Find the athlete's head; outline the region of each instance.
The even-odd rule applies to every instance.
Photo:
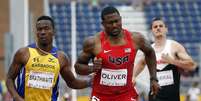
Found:
[[[106,33],[111,36],[117,36],[121,33],[122,27],[122,22],[121,17],[119,12],[115,7],[109,6],[107,7],[106,7],[102,10],[101,14],[102,24]]]
[[[153,19],[151,23],[151,26],[150,27],[155,37],[158,37],[165,36],[168,30],[167,26],[164,21],[161,17],[157,17]]]
[[[55,35],[55,28],[54,30],[55,26],[54,28],[54,22],[52,18],[48,16],[41,16],[37,19],[36,26],[36,32],[37,44],[44,45],[44,46],[47,45],[52,44],[54,33]]]

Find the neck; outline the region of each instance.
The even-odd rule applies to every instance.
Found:
[[[122,32],[120,33],[116,36],[108,36],[108,38],[111,44],[115,45],[119,45],[123,44],[122,41],[124,40],[122,40],[124,36]]]
[[[43,52],[41,53],[49,54],[52,48],[52,45],[46,45],[36,44],[37,49],[39,49],[39,51]]]
[[[165,36],[161,36],[159,37],[155,37],[155,46],[164,46],[166,42],[166,37]]]

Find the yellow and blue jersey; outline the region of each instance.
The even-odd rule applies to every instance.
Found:
[[[29,57],[28,61],[22,69],[18,75],[17,86],[17,90],[21,97],[22,96],[23,97],[25,101],[57,101],[58,93],[58,88],[59,76],[60,68],[59,61],[57,57],[57,53],[58,49],[54,47],[48,55],[43,55],[39,54],[36,48],[36,44],[32,44],[28,46],[29,50],[30,57]]]

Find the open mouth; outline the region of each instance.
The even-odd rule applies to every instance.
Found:
[[[117,29],[115,30],[113,30],[112,33],[115,34],[116,34],[121,32]]]
[[[40,38],[41,41],[46,41],[48,39],[44,38]]]

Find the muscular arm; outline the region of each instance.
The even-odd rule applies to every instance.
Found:
[[[84,80],[80,80],[76,78],[75,77],[71,70],[71,64],[70,59],[66,56],[65,56],[63,52],[59,52],[59,59],[61,68],[60,73],[63,78],[68,86],[71,88],[76,89],[80,89],[85,88],[89,86],[89,82],[91,81]]]
[[[76,71],[76,73],[80,74],[81,75],[87,75],[93,72],[93,67],[88,65],[88,64],[90,60],[90,59],[94,58],[93,51],[93,50],[95,46],[95,39],[94,37],[90,37],[88,38],[84,41],[83,48],[83,49],[78,57],[78,58],[74,66]]]
[[[153,49],[147,40],[145,40],[143,36],[140,34],[133,34],[135,35],[133,39],[136,39],[134,40],[136,44],[136,48],[141,50],[144,54],[145,57],[145,62],[143,62],[142,60],[141,64],[145,64],[146,61],[146,65],[147,64],[149,70],[150,76],[150,83],[151,91],[151,95],[156,95],[158,92],[160,87],[157,82],[158,81],[156,75],[156,58],[155,53]]]
[[[136,63],[135,67],[134,65],[133,74],[132,81],[135,82],[138,75],[142,72],[145,67],[146,63],[145,62],[144,57],[140,58],[141,59],[137,62]]]
[[[151,80],[152,78],[156,79],[156,58],[155,53],[153,49],[149,43],[142,35],[138,33],[139,34],[133,34],[134,36],[135,41],[137,49],[140,49],[144,54],[145,61],[147,65],[149,70]]]
[[[176,58],[171,61],[171,64],[173,64],[179,67],[180,68],[184,68],[182,69],[190,71],[195,70],[195,69],[197,65],[193,60],[188,54],[185,49],[182,45],[176,42],[175,41],[173,47],[176,47],[173,49],[176,49],[175,53],[174,51],[174,55]]]
[[[22,66],[25,65],[28,60],[29,53],[28,52],[28,48],[22,48],[20,49],[16,52],[14,56],[8,72],[7,75],[6,85],[8,89],[8,90],[12,96],[16,101],[22,101],[22,99],[19,95],[16,90],[15,81],[16,78],[21,69]]]
[[[136,63],[135,67],[134,68],[133,75],[135,79],[143,70],[146,64],[145,61],[144,56],[140,55],[139,58],[140,58]]]

